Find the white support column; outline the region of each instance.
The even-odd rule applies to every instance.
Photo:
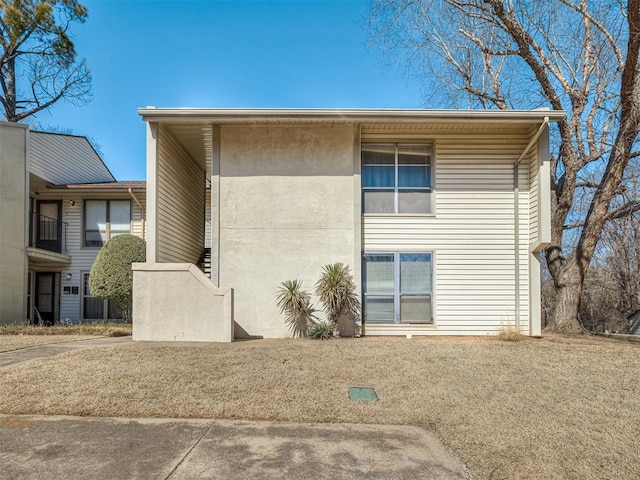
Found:
[[[362,225],[361,202],[361,128],[359,124],[355,124],[353,130],[353,158],[354,198],[354,257],[353,271],[354,281],[358,292],[362,292],[362,274],[361,270],[362,262]]]
[[[542,333],[541,302],[541,276],[540,253],[529,253],[529,294],[530,298],[529,313],[529,335],[535,337],[540,337]]]
[[[548,126],[543,133],[539,136],[537,148],[538,155],[539,177],[538,207],[539,209],[539,242],[545,247],[550,243],[551,239],[551,173],[549,147],[549,130]]]
[[[147,244],[146,255],[146,263],[156,263],[157,259],[156,250],[157,234],[157,192],[158,170],[157,145],[158,131],[158,124],[149,122],[147,125],[146,166],[147,185],[146,190],[146,240]]]

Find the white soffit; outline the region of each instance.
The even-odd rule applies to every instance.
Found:
[[[539,110],[516,111],[482,110],[429,110],[395,109],[220,109],[198,108],[164,108],[146,107],[137,110],[145,121],[160,124],[169,128],[181,145],[188,151],[191,156],[209,169],[213,145],[212,126],[289,125],[333,125],[360,124],[364,133],[400,131],[409,132],[427,129],[431,131],[456,131],[465,130],[484,131],[508,128],[521,131],[539,124],[548,116],[551,122],[563,120],[567,114],[563,111]]]

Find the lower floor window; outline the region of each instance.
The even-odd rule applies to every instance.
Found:
[[[122,317],[121,313],[116,301],[111,299],[107,300],[102,300],[92,295],[90,291],[89,283],[90,273],[83,273],[83,284],[82,307],[83,308],[82,317],[85,320],[110,320],[121,319]]]
[[[432,252],[415,253],[396,252],[392,253],[367,253],[363,253],[364,322],[369,323],[432,323]]]

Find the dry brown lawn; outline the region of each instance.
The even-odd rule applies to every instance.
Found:
[[[39,335],[0,335],[0,353],[10,351],[48,344],[58,343],[95,338],[94,336],[82,335],[67,336]]]
[[[66,353],[50,359],[32,361],[0,369],[0,412],[5,413],[55,414],[113,416],[227,418],[303,422],[342,422],[422,425],[435,429],[469,468],[474,478],[509,479],[640,479],[637,444],[640,433],[640,345],[601,339],[557,338],[508,342],[486,339],[428,339],[372,338],[323,341],[295,340],[238,342],[231,344],[177,345],[131,344]],[[374,386],[380,401],[373,403],[349,402],[346,389],[351,386]]]
[[[112,323],[94,323],[89,324],[62,326],[52,326],[48,327],[24,325],[0,325],[0,353],[15,350],[33,347],[41,345],[67,342],[94,338],[98,336],[106,336],[111,337],[132,335],[132,324]]]

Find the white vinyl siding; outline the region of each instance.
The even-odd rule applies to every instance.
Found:
[[[159,263],[196,263],[204,250],[205,198],[205,171],[188,154],[166,127],[158,127],[157,154],[158,158],[157,167],[156,243],[156,258]]]
[[[539,194],[540,183],[539,179],[540,169],[538,158],[538,149],[537,144],[534,144],[531,149],[526,159],[523,160],[525,167],[528,163],[530,181],[529,202],[530,232],[530,238],[532,244],[537,241],[539,237]],[[531,134],[535,134],[535,129]]]
[[[99,183],[116,181],[114,177],[85,137],[61,134],[57,134],[31,131],[29,135],[29,171],[53,184],[88,183]]]
[[[210,188],[206,190],[205,201],[205,239],[204,248],[212,248],[212,221],[211,198],[211,190]]]
[[[529,130],[515,128],[507,133],[503,131],[485,132],[462,131],[449,133],[435,131],[428,137],[435,145],[434,200],[436,216],[386,215],[363,215],[363,251],[399,252],[437,251],[433,282],[434,325],[406,326],[366,326],[366,334],[484,334],[495,333],[503,324],[514,323],[516,311],[515,298],[514,164],[529,141]],[[519,247],[520,293],[519,316],[521,330],[528,333],[528,258],[530,214],[529,205],[529,166],[525,161],[519,169],[520,192],[519,199]],[[375,141],[374,133],[363,132],[363,142]],[[392,327],[404,328],[401,333]]]
[[[67,253],[71,258],[71,264],[66,266],[38,264],[37,271],[60,271],[61,294],[60,299],[60,321],[67,319],[72,323],[78,323],[81,319],[82,291],[83,287],[82,278],[82,272],[89,272],[100,249],[95,247],[83,247],[83,207],[85,199],[103,199],[111,197],[120,200],[130,200],[129,194],[120,192],[116,194],[99,193],[73,192],[66,192],[59,194],[53,192],[41,193],[38,199],[62,199],[62,221],[67,222]],[[141,224],[142,212],[140,208],[135,202],[131,201],[131,208],[132,224],[131,231],[133,235],[141,236]],[[63,290],[65,286],[78,288],[78,294],[64,294]],[[134,193],[144,207],[145,197],[144,192],[138,190]],[[66,279],[66,273],[71,273],[71,279]],[[75,205],[70,205],[70,200],[74,200]]]

